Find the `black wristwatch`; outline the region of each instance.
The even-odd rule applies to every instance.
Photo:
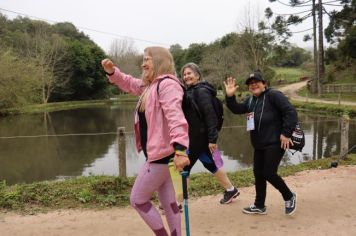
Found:
[[[109,76],[111,76],[115,73],[115,69],[114,72],[110,73],[107,73],[105,70],[105,74]]]

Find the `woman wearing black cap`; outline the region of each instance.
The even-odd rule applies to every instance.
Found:
[[[224,82],[226,90],[226,103],[228,108],[235,114],[243,114],[247,113],[247,130],[250,131],[251,142],[254,149],[254,162],[253,169],[255,180],[255,185],[256,195],[254,204],[243,209],[243,212],[249,214],[266,214],[266,208],[265,204],[267,181],[280,191],[285,202],[285,214],[290,215],[295,212],[297,196],[291,191],[283,180],[277,173],[278,167],[286,149],[293,144],[290,138],[293,130],[297,122],[297,115],[296,111],[285,96],[280,92],[267,87],[266,82],[259,72],[254,72],[247,78],[246,83],[252,96],[240,103],[236,102],[235,93],[237,89],[236,80],[230,77]]]

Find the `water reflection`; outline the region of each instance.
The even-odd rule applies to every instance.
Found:
[[[0,137],[48,135],[54,135],[47,137],[16,138],[0,139],[0,179],[6,180],[8,184],[46,180],[93,174],[118,175],[119,171],[118,151],[116,129],[120,126],[126,127],[126,163],[128,176],[135,176],[144,162],[143,154],[136,153],[132,131],[133,122],[132,117],[134,104],[123,104],[121,105],[90,108],[62,111],[41,114],[23,115],[0,118]],[[302,153],[291,154],[287,152],[282,162],[283,165],[297,164],[304,161],[323,158],[338,154],[340,150],[340,122],[339,118],[311,115],[300,112],[299,117],[306,136],[306,145]],[[253,151],[250,144],[249,134],[245,130],[244,124],[245,120],[244,116],[236,116],[226,110],[224,126],[219,139],[219,146],[222,151],[226,171],[233,171],[251,167]],[[356,120],[351,120],[350,124],[349,143],[350,148],[356,143]],[[205,171],[204,167],[199,163],[193,168],[193,172]],[[71,136],[57,136],[63,134],[78,134]],[[90,133],[94,135],[79,135]]]

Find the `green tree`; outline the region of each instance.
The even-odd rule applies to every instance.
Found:
[[[109,52],[108,51],[109,56],[115,64],[119,66],[122,71],[128,74],[132,75],[136,77],[140,77],[141,73],[142,55],[138,53],[133,40],[124,39],[118,40],[120,39],[116,39],[111,43],[110,47]]]
[[[41,84],[37,77],[41,74],[35,64],[23,59],[18,58],[11,50],[7,50],[0,47],[0,109],[23,106],[26,105],[41,102]]]
[[[293,47],[290,47],[286,50],[277,50],[279,49],[274,50],[274,54],[272,59],[271,60],[273,64],[273,65],[277,66],[286,67],[297,67],[302,65],[302,64],[311,60],[311,56],[309,52],[301,48],[291,46]]]
[[[49,25],[43,22],[33,22],[33,30],[27,38],[27,47],[28,57],[34,61],[41,72],[40,76],[37,78],[40,80],[42,87],[42,102],[47,103],[52,94],[53,90],[60,83],[65,83],[68,81],[62,79],[65,77],[66,67],[65,63],[63,60],[67,51],[65,41],[57,34],[52,33]]]
[[[50,102],[72,100],[95,99],[108,97],[110,93],[108,84],[100,65],[101,60],[106,57],[105,53],[87,36],[82,32],[78,31],[73,24],[66,22],[52,25],[41,21],[35,21],[28,18],[19,17],[12,20],[7,19],[4,15],[0,15],[0,46],[13,51],[14,55],[25,60],[41,69],[42,73],[37,74],[37,78],[42,84],[42,102]],[[0,73],[6,73],[1,70]]]
[[[356,28],[356,0],[344,0],[340,1],[343,5],[343,9],[340,11],[335,11],[331,12],[330,17],[330,21],[328,26],[325,30],[325,33],[327,41],[334,45],[338,44],[339,55],[340,59],[345,60],[352,58],[356,58],[356,48],[355,50],[356,40],[355,34]]]
[[[180,75],[180,71],[181,69],[184,65],[186,63],[185,58],[185,51],[182,47],[182,46],[178,44],[173,44],[175,45],[171,45],[169,49],[174,59],[175,67],[178,74]]]
[[[216,87],[220,89],[223,87],[223,80],[230,76],[234,76],[238,75],[241,64],[241,59],[236,52],[234,46],[223,47],[223,48],[215,46],[210,46],[208,50],[204,52],[204,56],[201,63],[201,67],[203,74],[204,79],[210,82]]]
[[[332,47],[328,48],[326,52],[326,62],[330,65],[328,71],[328,80],[333,81],[339,77],[341,78],[350,77],[354,79],[356,78],[356,65],[355,67],[356,55],[356,0],[345,0],[340,2],[343,6],[342,11],[335,11],[331,12],[330,17],[330,22],[328,26],[325,31],[326,39],[331,43]]]
[[[61,100],[76,100],[97,99],[106,97],[108,94],[108,85],[105,79],[105,75],[101,67],[101,60],[106,57],[105,53],[95,45],[91,43],[86,44],[77,40],[68,41],[68,52],[65,60],[70,66],[71,77],[65,87],[57,88],[55,98]]]
[[[205,48],[206,50],[207,45],[203,43],[199,44],[198,43],[194,43],[190,45],[189,45],[188,49],[187,49],[185,54],[184,61],[189,62],[193,62],[199,65],[203,58],[203,53]]]
[[[247,27],[242,33],[231,33],[226,35],[212,44],[207,46],[204,52],[201,66],[206,79],[211,82],[216,86],[220,88],[223,80],[230,76],[237,77],[239,85],[243,85],[246,77],[251,71],[260,70],[269,79],[273,78],[273,74],[269,73],[269,60],[270,52],[274,46],[273,37],[263,32],[258,32]]]
[[[314,65],[314,77],[312,85],[312,92],[320,94],[320,82],[325,70],[324,61],[323,35],[322,32],[322,1],[320,0],[317,7],[316,0],[300,1],[302,0],[290,0],[286,3],[282,1],[273,0],[269,0],[269,2],[277,2],[283,5],[298,9],[304,9],[292,14],[275,14],[276,16],[271,28],[276,32],[276,34],[284,38],[283,41],[286,41],[293,33],[289,30],[289,26],[299,24],[310,17],[312,17],[313,21],[313,33],[312,38],[309,34],[304,36],[304,40],[306,41],[313,38],[313,43],[314,51],[313,49]],[[319,52],[318,54],[317,41],[317,31],[316,11],[319,11]],[[270,7],[265,10],[265,14],[268,19],[271,19],[274,14]]]
[[[341,11],[337,11],[335,10],[330,13],[330,20],[329,24],[325,30],[325,34],[327,41],[331,43],[335,43],[339,42],[349,34],[355,26],[356,16],[356,0],[340,0],[340,2],[343,6],[342,10]]]
[[[340,41],[339,47],[341,54],[342,55],[344,59],[356,59],[356,25],[355,25],[348,31],[348,35],[346,36],[344,40]]]

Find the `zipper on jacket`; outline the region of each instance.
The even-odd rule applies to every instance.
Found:
[[[266,96],[265,91],[263,95],[262,106],[261,115],[259,121],[258,127],[258,131],[260,131],[261,122],[264,110],[265,102],[265,94]],[[256,109],[258,104],[259,98],[260,97],[256,97],[256,102],[253,109],[253,111],[254,113]],[[249,102],[248,110],[250,111],[250,108],[253,100],[253,96],[252,96]]]
[[[262,106],[261,114],[260,118],[259,123],[258,131],[260,131],[261,122],[264,110],[265,100],[265,94],[264,94]]]

